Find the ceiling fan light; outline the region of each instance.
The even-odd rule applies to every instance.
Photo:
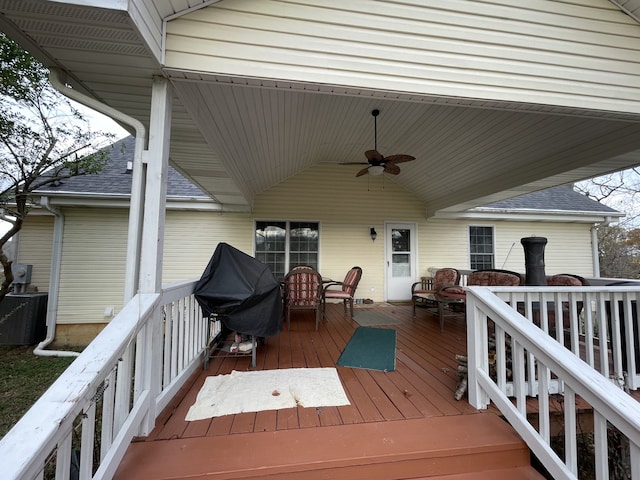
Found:
[[[380,165],[375,165],[370,167],[369,168],[369,174],[372,175],[376,176],[381,175],[384,171],[384,166]]]

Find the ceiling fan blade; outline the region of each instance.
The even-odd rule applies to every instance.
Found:
[[[359,171],[356,175],[356,177],[358,177],[364,175],[368,173],[368,168],[370,167],[367,167]]]
[[[391,163],[390,162],[385,164],[384,169],[384,173],[390,174],[393,175],[398,175],[400,172],[400,168],[396,165],[393,163]]]
[[[341,165],[369,165],[369,163],[367,162],[342,162],[338,164]]]
[[[385,159],[384,158],[380,153],[375,150],[369,150],[365,152],[366,159],[367,158],[371,164],[371,162],[376,162],[378,163],[381,162]]]
[[[395,154],[397,155],[393,155],[386,157],[385,156],[385,160],[390,163],[401,163],[410,161],[415,160],[415,157],[409,155],[401,154]]]

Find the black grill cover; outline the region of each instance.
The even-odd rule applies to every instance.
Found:
[[[241,333],[260,337],[273,336],[280,332],[282,325],[282,302],[280,284],[266,265],[254,258],[225,243],[220,243],[195,287],[194,294],[205,315],[217,314],[228,329]]]

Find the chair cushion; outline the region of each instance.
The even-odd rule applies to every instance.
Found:
[[[583,285],[582,281],[578,278],[570,275],[559,274],[551,276],[547,280],[547,285],[552,286],[581,286]]]
[[[484,271],[477,271],[473,272],[469,275],[467,285],[472,286],[517,286],[521,285],[521,279],[519,275],[515,273],[500,271],[482,270]]]
[[[340,290],[341,291],[335,290],[327,290],[324,295],[326,297],[324,298],[345,299],[349,299],[353,297],[348,293],[348,292]]]

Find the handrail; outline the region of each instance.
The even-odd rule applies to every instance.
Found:
[[[504,301],[497,294],[514,300],[522,287],[468,287],[467,299],[468,383],[470,404],[479,409],[486,408],[490,401],[496,405],[553,477],[557,479],[577,479],[577,453],[575,396],[579,396],[591,405],[594,411],[596,478],[608,478],[607,421],[629,440],[632,459],[640,458],[640,404],[607,378],[599,373]],[[565,423],[565,460],[561,459],[550,447],[550,432],[549,381],[553,376],[561,381],[564,393]],[[526,411],[527,381],[532,382],[538,382],[539,424],[537,431],[528,421]],[[513,403],[509,398],[505,387],[504,376],[507,361],[505,346],[508,342],[511,347],[515,399]],[[500,374],[490,375],[488,344],[491,330],[496,344],[496,367]],[[636,462],[630,465],[633,480],[640,480],[640,465]]]
[[[192,294],[195,280],[165,286],[160,294],[139,294],[134,297],[27,412],[0,442],[0,462],[3,480],[32,480],[54,472],[56,480],[69,479],[71,470],[78,467],[80,478],[103,479],[112,478],[133,436],[149,434],[160,411],[201,363],[201,354],[206,343],[206,324]],[[99,460],[94,463],[94,450],[99,451]]]

